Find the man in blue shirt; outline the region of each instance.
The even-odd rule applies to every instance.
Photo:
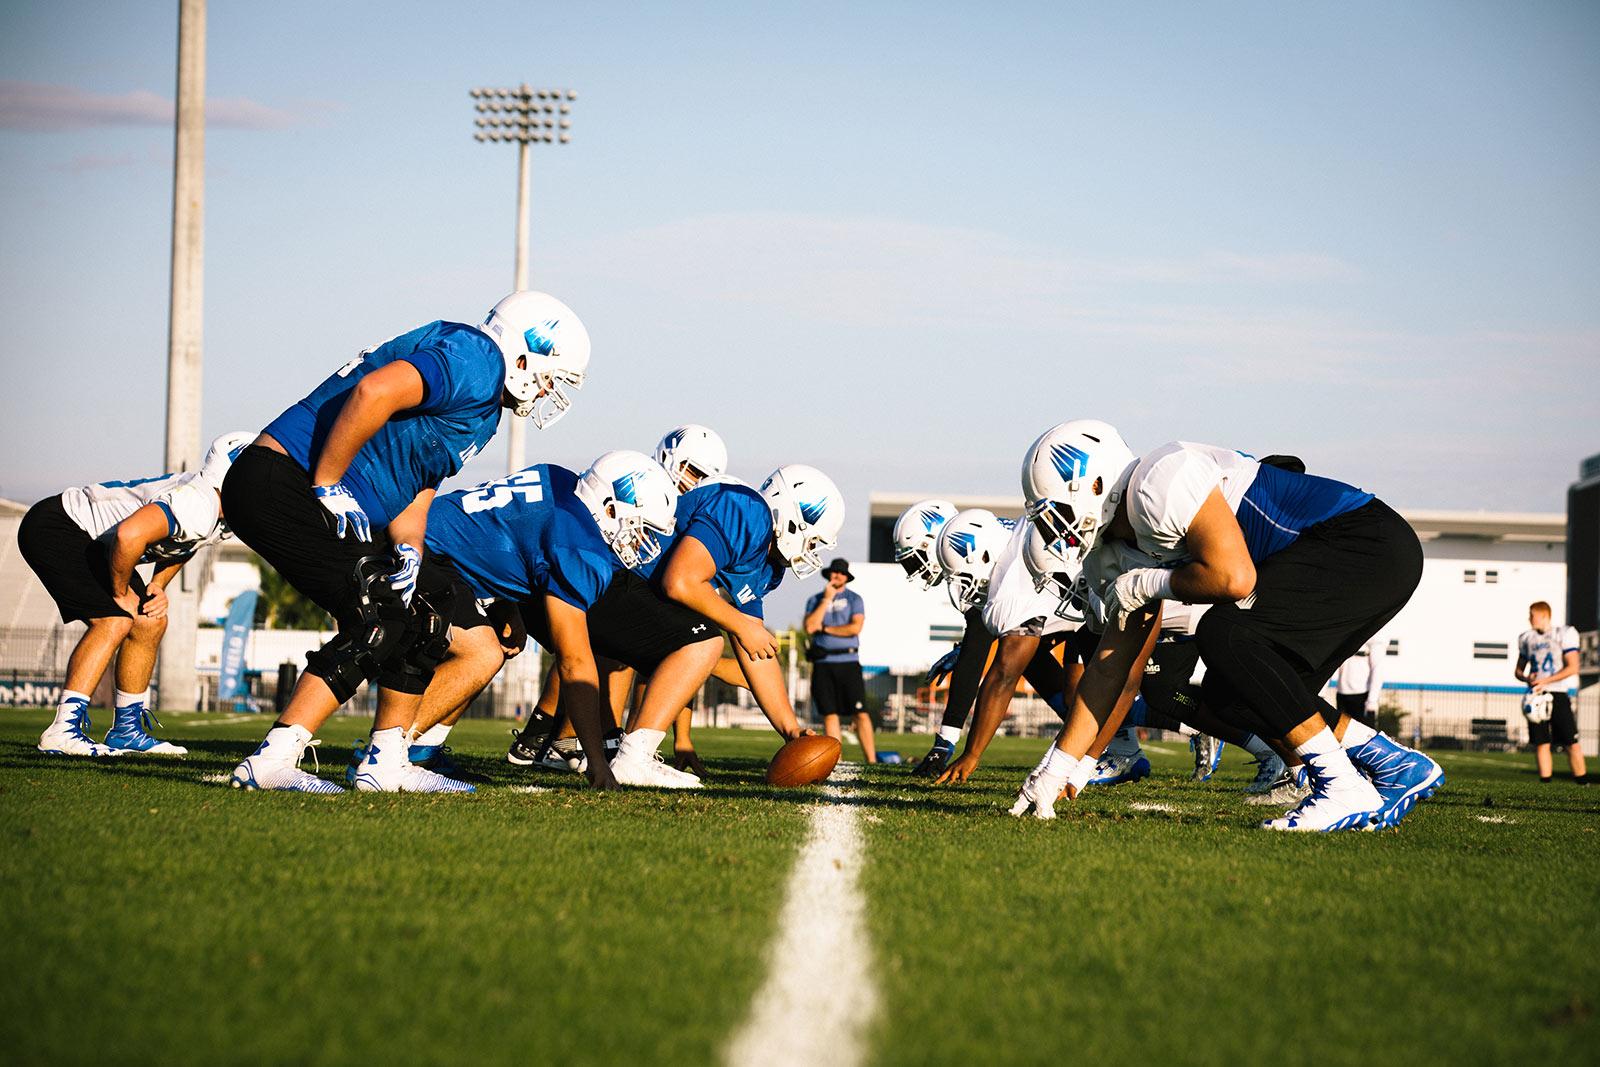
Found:
[[[328,793],[341,788],[298,769],[299,762],[321,724],[366,681],[378,681],[379,706],[358,789],[394,791],[469,791],[467,787],[410,765],[406,735],[435,667],[448,647],[448,625],[471,616],[453,573],[423,563],[428,511],[437,487],[486,446],[496,431],[503,406],[527,416],[565,385],[580,385],[590,355],[587,333],[568,307],[543,293],[514,293],[497,304],[481,327],[437,321],[407,332],[351,360],[271,422],[235,462],[222,488],[223,507],[236,534],[300,591],[334,617],[339,635],[307,658],[307,668],[288,705],[257,751],[235,769],[234,787]]]
[[[877,762],[872,720],[866,709],[864,681],[859,660],[859,638],[864,622],[864,604],[861,597],[845,586],[853,579],[845,559],[837,558],[821,573],[826,583],[824,589],[807,600],[804,628],[811,637],[810,657],[813,662],[811,685],[813,704],[822,717],[826,735],[837,738],[842,736],[841,716],[853,714],[865,762]]]

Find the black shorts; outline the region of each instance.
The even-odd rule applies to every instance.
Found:
[[[1199,644],[1189,636],[1158,640],[1145,667],[1139,690],[1149,712],[1183,723],[1188,721],[1190,711],[1198,702],[1199,687],[1190,682],[1200,658]]]
[[[451,626],[463,629],[493,626],[485,607],[479,604],[474,591],[460,576],[449,556],[429,553],[425,555],[419,575],[418,591],[431,590],[430,603],[434,602],[437,592],[448,586],[451,606],[446,616]]]
[[[117,617],[132,618],[112,599],[108,554],[105,543],[92,538],[67,515],[59,494],[36,503],[28,510],[18,527],[18,545],[22,555],[56,603],[63,622]],[[135,572],[130,578],[130,588],[146,599],[145,583]]]
[[[222,488],[223,512],[234,534],[278,572],[288,583],[331,615],[342,629],[359,619],[355,577],[356,565],[366,556],[387,555],[393,550],[386,532],[374,529],[371,542],[336,536],[333,516],[315,498],[310,475],[292,458],[260,445],[248,446],[232,464]]]
[[[1368,693],[1335,693],[1335,707],[1340,714],[1357,721],[1370,723],[1366,710]]]
[[[720,630],[711,619],[654,591],[646,580],[631,570],[619,570],[602,594],[586,613],[591,646],[595,654],[623,663],[648,678],[666,657],[682,648],[722,635]],[[548,649],[552,644],[543,596],[521,605],[523,618],[529,635]]]
[[[1313,694],[1319,693],[1341,663],[1355,653],[1405,606],[1421,579],[1423,556],[1418,536],[1404,518],[1376,498],[1361,507],[1305,529],[1292,545],[1256,564],[1256,587],[1245,601],[1213,606],[1198,623],[1203,646],[1207,630],[1233,625],[1249,629],[1276,649]],[[1209,663],[1204,689],[1207,703],[1219,711],[1228,706],[1230,685],[1217,664]]]
[[[1569,694],[1565,692],[1552,692],[1551,718],[1541,723],[1528,723],[1529,743],[1533,745],[1551,744],[1564,748],[1578,744],[1579,739],[1577,723]]]
[[[811,690],[813,705],[819,715],[852,715],[865,712],[865,697],[864,678],[859,661],[817,662],[812,665]]]

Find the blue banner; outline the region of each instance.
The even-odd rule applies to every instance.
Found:
[[[225,626],[220,655],[220,676],[218,692],[219,702],[247,695],[246,664],[246,650],[258,597],[257,590],[246,590],[232,601]]]

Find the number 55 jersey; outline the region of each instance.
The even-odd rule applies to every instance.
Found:
[[[547,592],[587,612],[622,566],[576,493],[577,473],[554,464],[538,464],[492,482],[437,497],[429,510],[426,541],[428,552],[447,558],[479,599],[531,600]]]

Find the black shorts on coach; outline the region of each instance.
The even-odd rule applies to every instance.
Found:
[[[1537,746],[1551,744],[1557,747],[1566,748],[1580,743],[1577,724],[1570,697],[1567,692],[1550,692],[1552,700],[1550,719],[1539,723],[1528,723],[1529,744]]]
[[[59,494],[33,504],[20,522],[17,535],[19,551],[56,603],[63,622],[133,616],[116,604],[111,594],[108,551],[105,542],[90,537],[66,512]],[[145,583],[136,571],[130,578],[130,588],[139,594],[142,602],[146,597]]]
[[[591,647],[596,654],[622,663],[647,676],[653,673],[663,660],[678,650],[722,634],[718,626],[707,617],[679,603],[657,594],[646,580],[633,571],[623,569],[615,574],[604,593],[592,604],[586,614]],[[529,635],[546,648],[551,646],[550,629],[542,595],[521,605],[523,618]]]
[[[854,660],[836,662],[817,662],[812,665],[811,692],[813,705],[819,715],[826,716],[830,715],[847,716],[865,712],[865,697],[864,678],[860,663]]]

